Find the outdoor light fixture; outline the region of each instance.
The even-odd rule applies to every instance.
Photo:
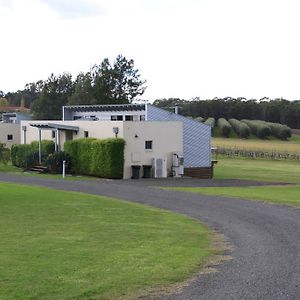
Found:
[[[114,132],[116,139],[117,137],[119,132],[119,128],[117,127],[113,127],[113,134]]]

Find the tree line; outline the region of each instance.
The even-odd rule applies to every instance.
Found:
[[[26,84],[24,90],[6,93],[0,92],[0,97],[5,98],[11,106],[19,106],[23,102],[24,106],[30,108],[35,119],[61,119],[62,115],[62,106],[67,105],[109,104],[125,104],[130,103],[135,99],[143,94],[146,88],[146,81],[140,78],[139,70],[135,68],[133,60],[120,55],[118,55],[112,64],[106,57],[99,65],[95,64],[87,73],[82,72],[73,80],[71,73],[65,73],[58,75],[51,74],[47,80],[42,80],[32,83]]]
[[[258,120],[262,120],[268,122],[285,124],[292,128],[300,128],[300,100],[289,101],[285,99],[272,99],[264,98],[259,100],[253,99],[225,97],[227,98],[217,98],[205,100],[201,100],[200,98],[194,98],[191,100],[186,100],[177,98],[161,99],[155,100],[153,104],[159,107],[171,110],[173,110],[175,105],[179,105],[181,114],[185,116],[190,116],[194,118],[201,117],[205,119],[210,118],[217,120],[220,118],[243,120],[241,119]]]

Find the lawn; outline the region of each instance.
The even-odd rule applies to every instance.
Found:
[[[274,182],[291,183],[300,184],[300,161],[278,161],[258,159],[233,158],[219,157],[218,162],[215,166],[214,173],[214,178],[221,179],[238,179]],[[166,189],[189,192],[212,195],[218,195],[228,197],[235,197],[253,200],[271,202],[277,204],[282,204],[300,207],[300,185],[289,185],[277,186],[264,186],[242,187],[188,187],[168,188]]]
[[[0,183],[0,237],[1,241],[0,252],[0,299],[115,299],[125,295],[139,295],[140,291],[153,287],[167,286],[186,279],[194,273],[208,256],[217,252],[210,247],[211,232],[195,220],[170,212],[114,199],[72,192],[59,191],[43,188]]]
[[[27,171],[23,171],[23,169],[13,166],[12,165],[10,161],[6,164],[0,163],[0,172],[7,173],[12,173],[15,175],[30,176],[43,178],[56,179],[63,179],[61,174],[51,174],[47,173],[43,174],[35,172]],[[83,176],[67,174],[64,179],[65,180],[99,180],[99,178],[97,177],[87,176]]]
[[[183,187],[173,188],[171,189],[173,190],[203,194],[212,195],[216,195],[228,197],[234,197],[252,200],[262,201],[269,202],[276,204],[281,204],[293,206],[300,207],[300,186],[299,185],[295,186],[276,186],[244,187],[222,187],[214,188],[210,187],[200,188]]]
[[[218,156],[218,162],[215,166],[214,173],[214,178],[229,178],[242,179],[262,181],[285,182],[294,183],[300,183],[300,161],[282,161],[268,160],[258,159],[228,158]]]
[[[300,136],[294,135],[287,141],[283,141],[273,138],[266,140],[262,140],[252,137],[248,139],[229,138],[225,138],[217,137],[212,138],[212,146],[217,147],[235,149],[245,150],[250,151],[275,152],[295,154],[300,153]]]

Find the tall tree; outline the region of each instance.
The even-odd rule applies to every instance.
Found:
[[[32,103],[31,110],[35,119],[46,119],[50,120],[61,119],[62,115],[62,106],[66,105],[69,98],[73,91],[73,86],[72,77],[70,73],[65,73],[58,76],[52,75],[43,83],[41,91],[37,99]]]

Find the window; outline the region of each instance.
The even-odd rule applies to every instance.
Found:
[[[112,115],[111,117],[111,121],[123,121],[123,116],[121,115]]]
[[[82,119],[82,116],[73,116],[73,120],[77,120]]]
[[[140,115],[140,121],[145,121],[145,115]]]
[[[133,116],[131,115],[126,115],[125,117],[125,121],[133,121]]]
[[[56,136],[56,131],[52,130],[52,138],[54,139]]]
[[[148,150],[152,150],[152,143],[153,145],[152,141],[145,141],[145,149]]]
[[[88,131],[84,131],[84,137],[87,138],[89,137],[89,135]]]
[[[12,134],[8,134],[7,137],[7,141],[12,141],[13,139],[13,135]]]

